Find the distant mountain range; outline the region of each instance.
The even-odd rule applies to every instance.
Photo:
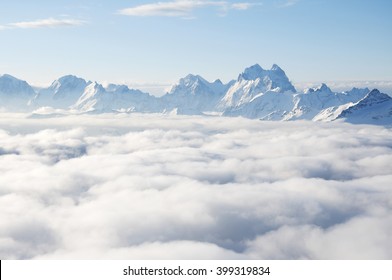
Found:
[[[219,79],[211,83],[198,75],[189,75],[179,80],[163,97],[156,97],[139,90],[131,89],[124,85],[117,85],[111,84],[105,87],[100,84],[70,75],[62,77],[52,83],[49,87],[36,91],[26,82],[6,74],[0,77],[0,109],[10,111],[42,112],[49,108],[74,111],[82,113],[92,112],[96,113],[115,112],[167,113],[177,114],[196,115],[210,114],[228,116],[237,116],[265,120],[299,120],[332,121],[340,119],[353,123],[392,125],[392,98],[388,95],[380,92],[376,89],[370,90],[366,88],[361,89],[355,88],[345,92],[333,92],[325,83],[316,88],[310,88],[302,92],[298,92],[280,67],[275,64],[268,70],[263,69],[260,65],[256,64],[245,69],[236,79],[224,85]]]

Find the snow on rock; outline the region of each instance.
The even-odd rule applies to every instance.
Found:
[[[156,112],[162,109],[161,108],[159,101],[154,97],[139,90],[130,89],[125,85],[111,85],[111,91],[106,90],[103,86],[95,82],[88,85],[85,89],[81,97],[80,97],[72,108],[87,112]]]
[[[383,124],[392,124],[392,99],[389,95],[382,93],[379,90],[375,89],[369,93],[362,99],[341,112],[336,119],[343,119],[348,122],[352,123]]]
[[[62,77],[55,81],[47,88],[40,90],[35,98],[33,102],[36,107],[45,106],[52,106],[50,107],[65,109],[71,107],[80,98],[83,93],[85,89],[92,82],[87,82],[83,79],[72,75],[68,75]]]
[[[256,96],[262,93],[271,92],[282,93],[288,91],[293,93],[297,92],[287,77],[285,73],[278,65],[274,64],[270,70],[264,70],[260,65],[256,64],[245,69],[244,72],[239,75],[237,81],[230,87],[218,106],[219,109],[224,109],[232,107],[237,107],[251,101]]]
[[[35,93],[34,89],[25,81],[16,78],[8,74],[0,75],[0,108],[17,111],[24,111],[29,109],[31,101],[34,97]]]
[[[299,120],[332,121],[340,119],[355,123],[392,124],[392,104],[391,97],[376,90],[354,88],[345,92],[334,92],[324,83],[317,87],[307,89],[303,93],[297,92],[283,70],[276,63],[268,70],[263,69],[260,65],[256,64],[247,68],[239,74],[237,79],[225,84],[218,79],[213,82],[208,81],[199,75],[190,74],[178,81],[167,94],[161,97],[156,97],[139,90],[131,89],[125,85],[110,84],[105,87],[96,82],[90,82],[72,75],[68,75],[55,80],[48,88],[42,89],[36,94],[28,83],[8,75],[0,75],[0,108],[17,111],[27,110],[34,111],[36,115],[46,112],[64,113],[65,111],[82,113],[87,112],[125,112],[158,113],[192,115],[200,115],[205,114],[214,115],[239,116],[264,120]]]
[[[177,113],[181,112],[183,114],[201,114],[205,111],[211,111],[215,110],[216,106],[225,93],[229,85],[223,84],[219,79],[211,83],[200,76],[190,74],[179,80],[179,82],[172,87],[169,93],[168,93],[161,98],[164,107],[164,111],[171,111],[177,108]]]
[[[294,96],[294,100],[293,102],[294,106],[289,114],[288,113],[287,119],[293,120],[298,119],[305,119],[310,120],[316,117],[319,113],[325,109],[332,107],[338,107],[343,104],[354,102],[356,102],[365,96],[369,91],[368,89],[353,89],[349,92],[337,93],[333,92],[327,85],[323,83],[319,87],[306,90],[304,94],[298,94]]]
[[[270,91],[263,94],[254,97],[250,102],[244,103],[238,106],[229,108],[224,111],[223,115],[228,116],[242,116],[248,118],[257,118],[263,120],[284,120],[293,107],[293,95],[288,92],[278,94],[272,91]]]
[[[349,103],[338,106],[333,106],[322,110],[311,120],[315,121],[318,121],[327,122],[336,120],[341,113],[349,107],[353,105],[353,103]]]

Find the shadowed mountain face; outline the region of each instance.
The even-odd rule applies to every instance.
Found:
[[[22,111],[27,109],[30,101],[34,97],[35,93],[32,87],[25,81],[20,80],[12,76],[6,74],[0,76],[0,107],[6,108],[10,110],[17,111]]]
[[[375,123],[388,125],[392,123],[392,99],[389,95],[382,93],[375,88],[362,99],[356,103],[341,112],[337,117],[338,118],[344,119],[348,122],[355,123],[367,123],[371,124]]]
[[[40,90],[34,100],[34,102],[38,105],[44,104],[52,107],[65,109],[75,104],[80,97],[83,93],[85,89],[90,83],[85,81],[86,80],[71,75],[67,75],[69,76],[64,76],[53,82],[50,87]]]
[[[106,88],[95,82],[87,81],[72,75],[62,77],[55,81],[48,87],[35,92],[28,83],[8,75],[0,76],[0,108],[12,111],[33,111],[42,107],[50,107],[54,109],[71,110],[79,112],[130,112],[153,113],[170,113],[190,115],[201,115],[207,113],[211,113],[228,116],[238,116],[268,120],[306,120],[329,121],[341,119],[356,123],[391,124],[390,97],[376,90],[370,92],[368,88],[361,89],[355,88],[346,92],[333,92],[326,84],[322,84],[318,87],[307,89],[303,92],[297,92],[284,71],[279,66],[275,64],[268,70],[263,69],[260,65],[256,64],[245,69],[237,78],[224,85],[219,79],[213,82],[209,82],[199,75],[190,74],[178,81],[167,94],[161,97],[156,97],[142,91],[131,89],[124,85],[115,85],[111,84]]]

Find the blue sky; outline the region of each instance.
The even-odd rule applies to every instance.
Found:
[[[90,80],[105,81],[135,85],[139,84],[166,85],[189,73],[199,74],[209,80],[220,78],[226,82],[236,77],[245,67],[258,63],[265,68],[270,68],[273,63],[280,65],[293,82],[392,80],[392,1],[384,0],[238,0],[233,1],[215,0],[124,1],[74,0],[43,1],[5,1],[0,1],[0,73],[8,73],[36,84],[45,84],[65,74],[74,74]]]

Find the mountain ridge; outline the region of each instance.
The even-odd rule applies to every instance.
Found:
[[[212,113],[225,116],[239,116],[264,120],[290,121],[294,120],[333,121],[340,119],[355,123],[392,124],[392,110],[388,107],[392,98],[376,90],[354,88],[344,92],[334,92],[324,83],[317,87],[307,89],[302,92],[297,91],[282,68],[275,64],[268,70],[263,69],[258,63],[246,68],[238,75],[237,79],[224,84],[218,79],[210,83],[200,75],[190,74],[182,78],[163,96],[157,97],[136,89],[131,89],[125,85],[110,84],[105,87],[97,82],[91,82],[73,75],[63,76],[56,80],[48,87],[35,91],[27,82],[6,74],[0,76],[0,107],[15,111],[34,111],[42,107],[50,107],[57,109],[99,113],[110,112],[172,113],[190,115],[202,115]],[[375,110],[381,110],[378,114]]]

